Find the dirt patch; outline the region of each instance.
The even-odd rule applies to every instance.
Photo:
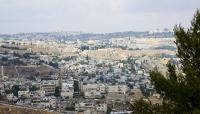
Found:
[[[59,113],[51,112],[47,112],[35,109],[26,108],[15,106],[8,105],[4,105],[0,104],[0,114],[57,114]]]

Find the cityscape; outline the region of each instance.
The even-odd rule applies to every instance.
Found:
[[[170,60],[177,65],[179,60],[176,56],[176,48],[174,44],[174,39],[169,31],[164,32],[154,33],[166,37],[161,38],[154,36],[153,38],[151,34],[146,34],[145,38],[135,36],[115,38],[98,38],[98,34],[95,38],[83,39],[85,40],[78,39],[64,40],[64,38],[77,35],[77,33],[58,32],[38,34],[40,33],[11,35],[12,36],[2,35],[1,44],[1,84],[2,102],[13,104],[24,107],[36,108],[42,110],[55,112],[71,113],[75,112],[94,113],[104,114],[110,111],[110,113],[121,112],[130,113],[129,104],[130,101],[144,97],[152,101],[152,103],[161,103],[160,96],[155,91],[150,81],[149,72],[152,69],[157,66],[164,74],[167,70],[166,65]],[[52,34],[58,37],[53,39],[49,38]],[[44,39],[37,40],[37,37],[41,37]],[[43,37],[43,34],[48,37]],[[122,103],[125,106],[121,106]]]
[[[61,0],[28,1],[23,0],[19,2],[2,0],[0,3],[0,14],[2,17],[0,20],[0,114],[200,114],[200,11],[197,0],[191,1],[184,1],[180,4],[181,0],[164,2],[157,0],[154,3],[146,0],[115,0],[104,0],[100,1],[86,0],[81,1]]]

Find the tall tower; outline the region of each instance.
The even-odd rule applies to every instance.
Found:
[[[0,80],[3,80],[4,73],[4,69],[2,65],[1,68],[1,75]]]
[[[59,103],[59,112],[61,112],[61,96],[62,86],[62,82],[63,84],[62,78],[65,72],[64,69],[63,70],[62,68],[58,70],[58,74],[59,86],[59,90],[60,94],[58,98],[58,102],[57,106]]]

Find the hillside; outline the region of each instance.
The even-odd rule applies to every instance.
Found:
[[[17,106],[6,105],[4,104],[0,104],[0,114],[57,114],[59,113],[52,112],[48,112],[42,111],[35,109],[25,108]]]

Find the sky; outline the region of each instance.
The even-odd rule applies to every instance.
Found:
[[[200,8],[200,0],[0,0],[0,33],[7,33],[30,32],[53,32],[57,30],[72,31],[88,32],[93,33],[103,33],[125,31],[145,31],[149,30],[152,31],[157,29],[161,30],[165,28],[172,30],[176,24],[180,24],[186,27],[190,26],[190,22],[197,8]]]

